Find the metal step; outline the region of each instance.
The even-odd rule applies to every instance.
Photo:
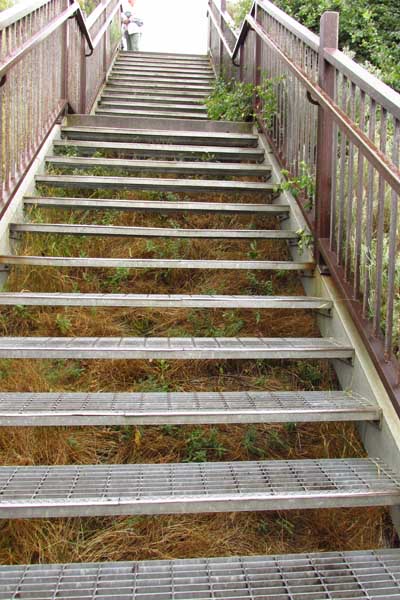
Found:
[[[191,66],[189,65],[183,66],[175,64],[164,64],[148,63],[144,64],[136,61],[127,62],[118,60],[114,63],[113,72],[149,74],[150,75],[156,75],[160,73],[164,75],[178,75],[191,77],[201,76],[212,80],[216,78],[213,71],[210,66]]]
[[[259,239],[298,240],[298,235],[295,231],[281,230],[223,229],[188,229],[165,227],[150,227],[118,226],[110,225],[106,226],[100,225],[52,223],[25,223],[21,224],[10,224],[10,233],[19,233],[53,234],[70,235],[101,236],[135,237],[144,238],[158,237],[163,238],[218,239],[246,239],[250,240]]]
[[[119,57],[129,59],[133,58],[138,59],[145,61],[153,59],[158,60],[176,60],[176,61],[196,63],[198,62],[210,65],[210,60],[208,54],[198,54],[176,53],[171,53],[148,51],[124,51],[119,54]]]
[[[140,110],[139,108],[126,109],[110,107],[111,108],[99,106],[95,111],[95,115],[125,115],[131,117],[152,117],[162,118],[189,119],[202,121],[209,119],[206,113],[191,112],[163,110],[149,109]]]
[[[123,258],[101,258],[46,256],[32,256],[0,255],[0,264],[20,266],[25,265],[40,266],[94,268],[126,268],[139,269],[143,268],[150,269],[200,269],[223,270],[227,269],[252,270],[264,270],[268,271],[275,270],[302,271],[313,270],[315,266],[313,262],[269,261],[237,260],[203,260],[181,259]]]
[[[132,210],[140,212],[154,212],[161,213],[178,212],[232,214],[259,214],[269,216],[289,215],[290,209],[289,205],[265,204],[250,204],[246,203],[240,204],[233,203],[174,201],[160,201],[105,199],[95,199],[81,198],[27,196],[23,199],[26,206],[36,206],[42,208],[62,208],[70,210],[92,209],[107,210]]]
[[[271,178],[271,167],[267,165],[240,163],[220,163],[201,161],[196,162],[184,161],[141,160],[116,158],[105,158],[71,157],[62,155],[60,156],[46,156],[46,163],[57,168],[84,169],[96,168],[125,170],[137,173],[147,173],[158,174],[169,173],[196,177],[202,175],[212,176],[218,178],[219,176],[256,177]]]
[[[131,66],[125,68],[115,65],[111,73],[112,77],[124,78],[135,81],[147,80],[148,79],[152,81],[167,81],[173,83],[175,82],[192,83],[192,82],[210,84],[215,80],[215,77],[211,71],[203,72],[195,71],[195,72],[187,70],[184,72],[174,69],[142,69]]]
[[[153,59],[149,58],[143,59],[139,57],[123,57],[121,54],[116,60],[115,65],[131,66],[141,68],[163,69],[163,68],[183,70],[181,71],[190,70],[209,71],[214,74],[214,72],[210,65],[210,61],[199,61],[191,62],[162,58]]]
[[[93,307],[131,307],[164,308],[232,308],[271,309],[331,310],[333,305],[331,301],[325,299],[305,296],[259,296],[229,295],[149,294],[122,294],[58,293],[8,292],[1,292],[0,297],[0,305],[66,306]]]
[[[380,419],[380,410],[378,406],[359,396],[338,391],[318,392],[265,392],[243,391],[245,392],[159,393],[8,393],[0,392],[0,426],[56,426],[113,425],[152,425],[268,423],[354,421],[372,421]]]
[[[400,600],[400,549],[378,549],[369,551],[313,553],[284,555],[167,560],[159,561],[86,563],[64,564],[0,566],[0,600],[20,599],[53,600],[99,599],[120,600],[193,600],[340,600]]]
[[[33,466],[0,467],[0,518],[39,518],[85,516],[178,514],[245,511],[257,511],[344,507],[389,506],[400,504],[400,478],[379,459],[324,459],[312,460],[237,462],[215,462],[203,463],[58,466]]]
[[[171,104],[197,106],[204,107],[199,98],[195,97],[185,97],[173,95],[161,94],[156,95],[143,93],[132,94],[120,93],[113,91],[103,92],[101,96],[101,102],[119,101],[132,102],[141,102],[154,104],[156,103]]]
[[[81,155],[91,155],[99,151],[113,152],[127,156],[165,157],[176,158],[207,158],[211,161],[215,160],[222,161],[245,161],[250,160],[260,162],[264,160],[264,150],[261,148],[251,148],[208,146],[175,145],[171,144],[151,144],[106,142],[83,140],[75,140],[73,141],[64,139],[62,140],[56,140],[53,144],[54,149],[63,148],[72,148]]]
[[[237,193],[244,192],[248,193],[253,192],[255,193],[264,192],[272,194],[276,188],[275,184],[262,182],[226,181],[210,180],[161,178],[124,177],[76,175],[38,175],[35,179],[37,185],[45,185],[54,188],[85,189],[142,190],[140,191],[153,190],[171,192],[193,192]]]
[[[108,86],[128,87],[133,87],[137,89],[165,89],[170,91],[172,90],[192,91],[203,92],[206,96],[212,92],[212,86],[202,83],[197,83],[193,82],[189,83],[184,81],[181,82],[177,81],[176,82],[165,80],[158,80],[154,81],[145,79],[141,80],[137,80],[121,77],[114,77],[111,75],[107,82]]]
[[[65,359],[69,358],[78,359],[172,359],[185,360],[202,359],[209,360],[232,359],[332,359],[336,358],[352,359],[354,352],[353,348],[332,338],[264,338],[260,337],[228,338],[192,338],[188,337],[176,338],[94,337],[1,337],[0,342],[0,358],[28,358],[33,359],[50,358]]]
[[[186,91],[181,91],[171,90],[167,87],[161,89],[157,88],[157,89],[147,87],[143,89],[138,89],[132,86],[126,85],[119,87],[116,85],[110,86],[106,84],[103,90],[103,94],[110,95],[121,95],[119,94],[128,95],[132,98],[145,95],[149,97],[150,93],[152,98],[164,98],[175,97],[179,92],[179,96],[182,100],[199,102],[203,100],[208,96],[208,92]]]
[[[136,109],[152,112],[151,111],[159,110],[157,111],[195,112],[201,114],[207,114],[207,110],[205,106],[199,103],[194,104],[176,103],[165,103],[160,100],[149,102],[132,99],[130,101],[114,99],[110,100],[106,100],[102,98],[99,105],[104,108]]]
[[[131,129],[100,127],[68,126],[62,128],[62,133],[70,140],[80,140],[126,142],[143,142],[147,140],[150,142],[170,144],[183,144],[186,142],[191,146],[195,145],[197,146],[212,145],[226,147],[232,146],[237,147],[258,147],[258,136],[253,134],[247,134],[206,131],[153,130],[143,129]]]

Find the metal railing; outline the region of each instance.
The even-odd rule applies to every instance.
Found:
[[[267,0],[256,0],[241,29],[235,41],[226,35],[225,0],[209,0],[210,53],[216,72],[225,77],[238,79],[258,85],[264,81],[274,93],[274,114],[265,115],[262,98],[255,98],[255,114],[260,127],[266,135],[280,164],[289,171],[289,178],[295,183],[311,181],[316,192],[298,196],[298,202],[314,235],[316,257],[321,267],[327,268],[334,279],[382,378],[396,409],[400,415],[400,229],[398,211],[400,188],[399,154],[400,138],[400,95],[338,50],[338,13],[327,12],[322,15],[320,37],[314,34]],[[234,65],[234,72],[224,69],[227,59]]]
[[[54,124],[65,111],[86,113],[90,111],[112,61],[120,39],[120,0],[103,0],[86,20],[76,0],[30,0],[0,14],[0,212],[4,211]]]

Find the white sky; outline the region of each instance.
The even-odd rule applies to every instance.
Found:
[[[143,34],[140,49],[144,51],[203,54],[207,53],[207,21],[206,17],[207,7],[207,0],[137,0],[137,12],[144,21]]]

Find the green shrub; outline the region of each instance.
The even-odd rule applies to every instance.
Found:
[[[253,119],[253,109],[252,102],[254,91],[254,85],[232,80],[227,82],[222,78],[218,78],[215,83],[213,90],[207,99],[206,104],[209,118],[213,120],[246,121]]]

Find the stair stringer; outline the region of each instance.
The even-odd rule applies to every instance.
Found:
[[[61,125],[56,124],[51,130],[41,148],[21,182],[16,192],[0,219],[0,254],[11,254],[14,245],[9,233],[9,227],[10,223],[24,223],[24,196],[35,194],[35,176],[45,173],[45,157],[54,154],[53,145],[54,141],[61,138]],[[0,288],[4,286],[8,275],[8,269],[0,270]]]

